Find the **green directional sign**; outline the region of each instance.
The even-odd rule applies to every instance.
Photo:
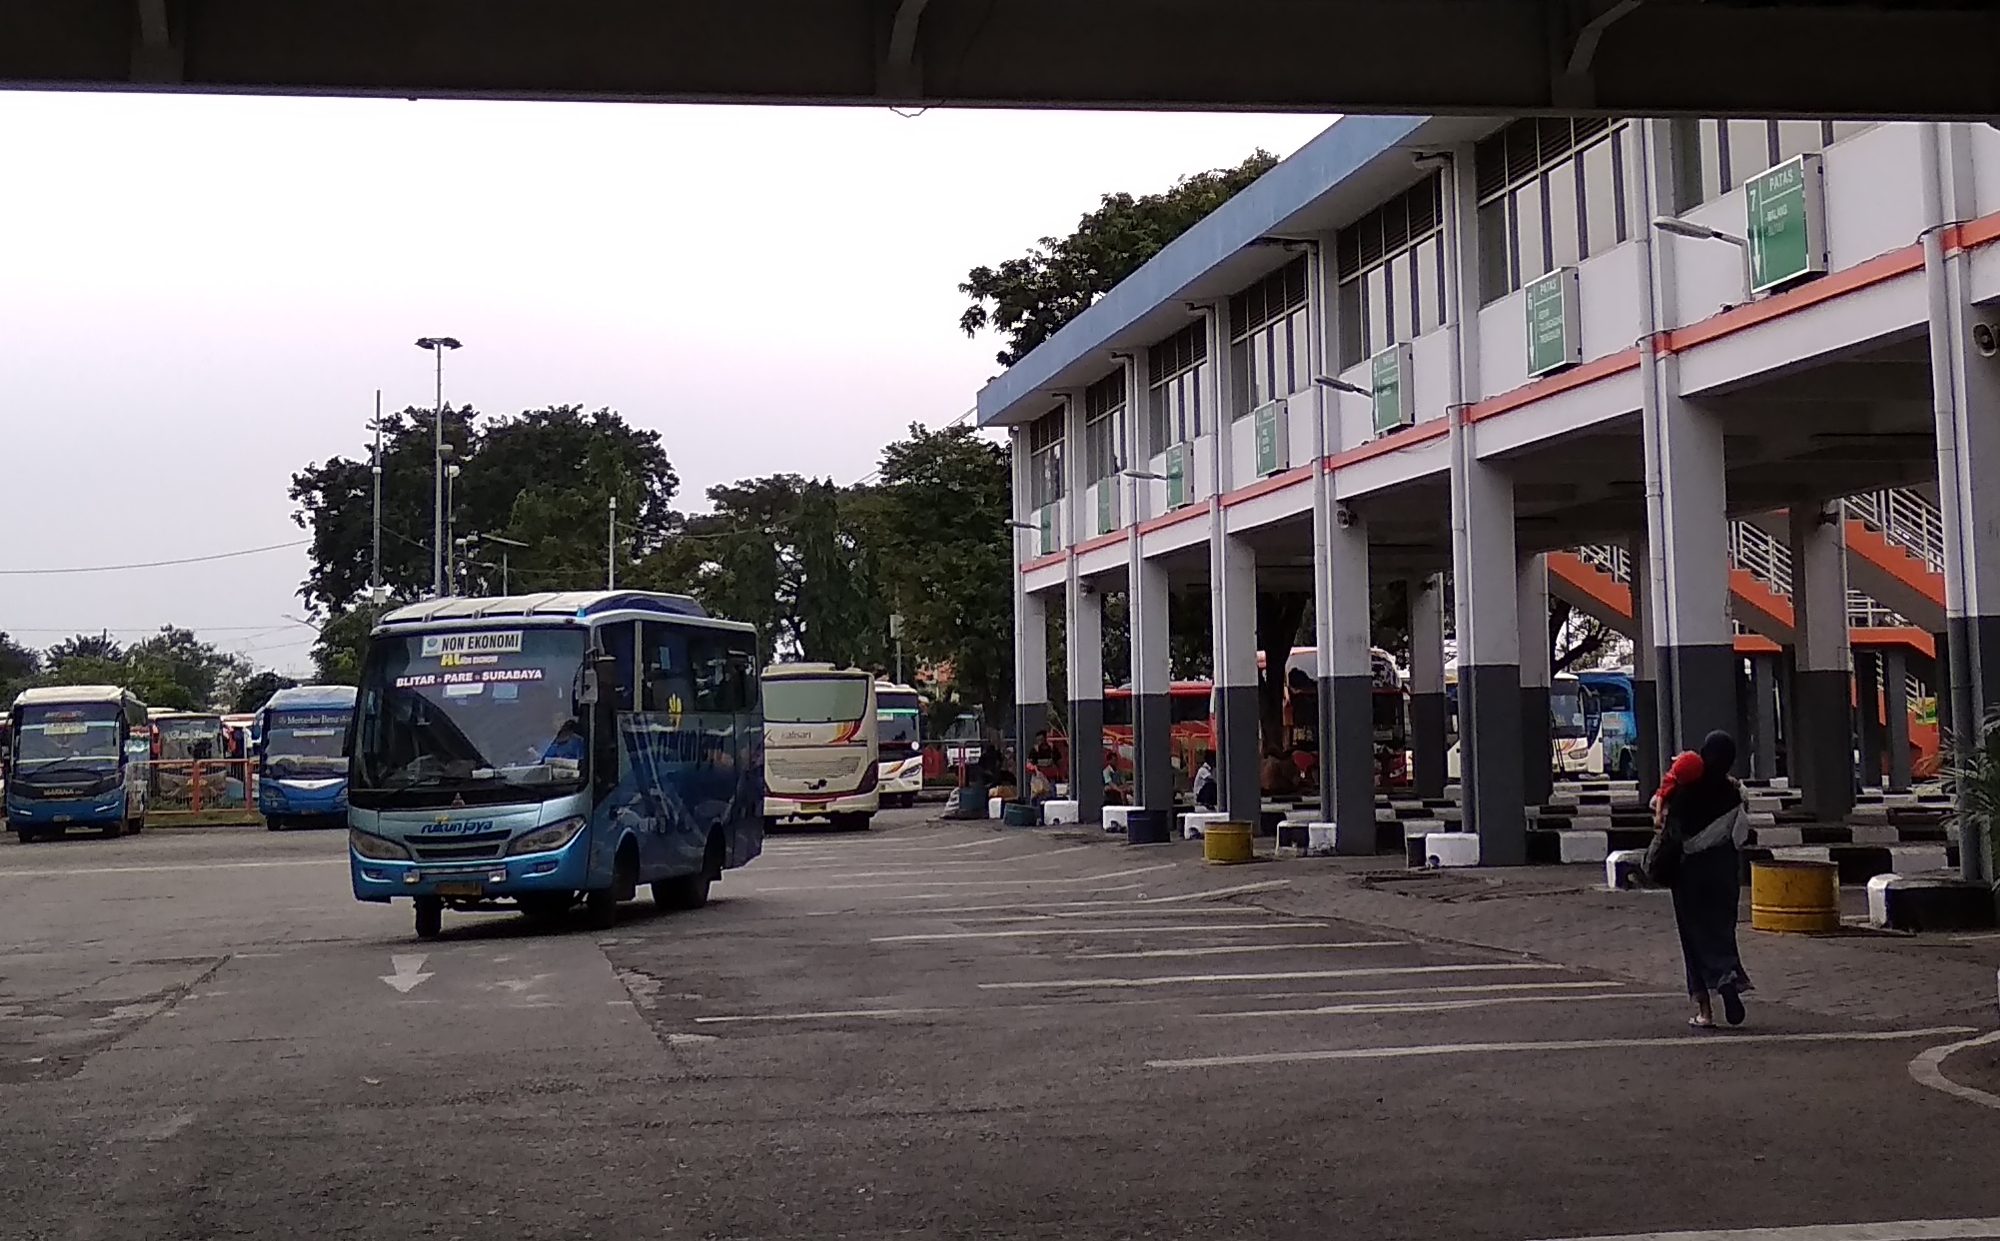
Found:
[[[1168,508],[1179,508],[1188,502],[1187,469],[1187,449],[1185,445],[1176,444],[1168,448],[1165,457],[1165,468]]]
[[[1270,401],[1253,411],[1255,451],[1255,473],[1260,476],[1271,475],[1288,466],[1285,438],[1285,404],[1281,401]]]
[[[1524,290],[1529,376],[1540,376],[1582,362],[1580,299],[1577,268],[1563,267],[1527,284]]]
[[[1102,535],[1110,533],[1117,525],[1116,501],[1117,497],[1117,481],[1116,476],[1099,481],[1095,486],[1096,496],[1097,534]]]
[[[1802,154],[1755,177],[1746,184],[1747,234],[1754,292],[1763,292],[1827,270],[1823,167],[1819,153]]]
[[[1038,515],[1040,553],[1046,555],[1057,551],[1056,523],[1056,505],[1050,504],[1039,510]]]
[[[1378,436],[1414,423],[1414,395],[1412,385],[1411,345],[1405,343],[1392,346],[1374,355],[1371,361],[1371,383],[1374,430]]]

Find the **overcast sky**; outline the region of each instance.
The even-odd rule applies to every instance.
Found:
[[[301,537],[286,493],[293,470],[335,454],[359,455],[377,387],[387,409],[432,403],[431,358],[411,343],[421,334],[453,334],[466,346],[447,360],[446,398],[493,414],[567,402],[610,407],[661,433],[691,506],[710,484],[785,470],[850,482],[874,468],[878,448],[914,419],[938,426],[969,409],[1000,342],[958,332],[963,273],[1023,252],[1039,236],[1066,233],[1103,191],[1157,191],[1183,173],[1237,162],[1258,145],[1288,155],[1328,123],[1317,117],[833,110],[0,93],[0,531],[0,571],[145,562],[278,544]],[[171,621],[293,674],[307,671],[312,632],[298,623],[304,551],[291,549],[197,565],[82,575],[0,575],[0,628],[35,646],[101,627],[131,638]]]

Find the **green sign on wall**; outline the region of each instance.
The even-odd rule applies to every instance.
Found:
[[[1056,522],[1056,504],[1045,505],[1038,513],[1040,553],[1046,555],[1057,551]]]
[[[1373,356],[1371,366],[1374,431],[1379,435],[1414,424],[1414,396],[1412,384],[1412,352],[1409,343],[1391,346]]]
[[[1168,448],[1165,457],[1165,468],[1168,508],[1180,508],[1188,502],[1187,471],[1187,447],[1177,444]]]
[[[1527,284],[1524,290],[1527,336],[1528,372],[1529,376],[1541,376],[1582,361],[1580,298],[1577,268],[1563,267]]]
[[[1253,411],[1255,452],[1255,473],[1260,476],[1273,474],[1289,466],[1286,440],[1285,407],[1283,401],[1270,401]]]
[[[1826,272],[1828,260],[1825,231],[1823,165],[1819,153],[1802,154],[1751,179],[1746,185],[1747,234],[1754,292],[1768,291],[1805,276]]]
[[[1117,495],[1117,480],[1115,476],[1101,480],[1095,485],[1096,497],[1097,528],[1096,533],[1100,535],[1111,533],[1117,523],[1116,501]]]

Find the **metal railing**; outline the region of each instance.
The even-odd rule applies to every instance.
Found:
[[[1863,522],[1925,562],[1933,573],[1943,574],[1944,550],[1941,516],[1938,508],[1922,492],[1909,488],[1892,488],[1847,497],[1843,504],[1847,515]]]
[[[135,766],[144,768],[141,775],[148,785],[148,817],[182,814],[192,815],[230,811],[242,812],[246,817],[256,812],[256,778],[253,759],[207,759],[203,760],[152,760]]]

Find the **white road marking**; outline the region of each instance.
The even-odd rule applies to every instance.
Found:
[[[758,893],[821,892],[850,891],[919,886],[934,888],[1031,886],[1036,885],[1065,885],[1084,884],[1175,868],[1176,863],[1161,863],[1155,865],[1105,873],[1101,875],[1068,877],[1032,877],[986,880],[923,880],[905,883],[836,884],[783,887],[757,887]]]
[[[420,972],[427,958],[427,954],[392,954],[393,974],[386,976],[379,976],[381,980],[399,992],[406,995],[417,986],[435,975],[430,972]]]
[[[1028,903],[1017,902],[907,911],[927,915],[950,915],[1008,910],[1054,909],[1108,907],[1123,910],[1161,906],[1257,891],[1267,891],[1290,886],[1289,879],[1160,897]],[[951,893],[923,893],[882,898],[889,900],[943,899],[960,895]],[[1132,884],[1095,889],[1101,892],[1136,890],[1145,885]],[[1240,913],[1260,912],[1250,907],[1242,907]]]
[[[922,915],[949,914],[981,910],[1045,908],[1056,905],[1101,904],[1134,904],[1138,902],[1127,901],[1071,902],[1032,904],[1017,902],[949,909],[873,910],[880,913],[904,912]],[[922,893],[890,895],[874,898],[879,901],[915,901],[963,899],[969,894],[957,892],[920,892]],[[1116,892],[1143,889],[1143,884],[1108,885],[1092,888],[1096,892]],[[827,917],[851,911],[826,911]]]
[[[319,866],[349,866],[347,858],[323,858],[273,861],[254,861],[151,865],[147,866],[107,866],[40,869],[0,869],[0,879],[16,877],[57,877],[104,874],[135,874],[236,869],[253,869]]]
[[[1071,960],[1102,960],[1194,957],[1289,951],[1375,948],[1380,947],[1407,946],[1411,941],[1381,940],[1365,940],[1293,944],[1228,945],[1131,951],[1069,954]],[[1210,926],[1202,929],[1215,930],[1222,928]]]
[[[1627,1234],[1613,1237],[1575,1238],[1567,1241],[1959,1241],[1963,1239],[2000,1237],[2000,1217],[1747,1228],[1736,1230],[1705,1230]]]
[[[1353,1003],[1305,1008],[1273,1009],[1203,1014],[1208,1017],[1247,1018],[1441,1012],[1530,1003],[1580,1003],[1612,1000],[1673,998],[1685,996],[1684,992],[1643,992],[1621,991],[1598,994],[1514,995],[1452,1000]]]
[[[1288,1000],[1313,996],[1325,998],[1358,998],[1363,999],[1396,996],[1422,996],[1592,989],[1621,987],[1626,984],[1614,981],[1537,981],[1518,983],[1464,984],[1427,987],[1409,987],[1297,992],[1275,992],[1258,994],[1247,998],[1265,1000]],[[1214,1016],[1229,1016],[1235,1014],[1203,1014]]]
[[[1990,1108],[2000,1109],[2000,1097],[1992,1093],[1951,1081],[1941,1072],[1944,1059],[1960,1051],[2000,1041],[2000,1029],[1981,1036],[1932,1048],[1915,1057],[1909,1066],[1911,1077],[1920,1084]]]
[[[1231,917],[1264,916],[1279,918],[1295,916],[1256,908],[1225,905],[1210,907],[1171,906],[1165,907],[1149,906],[1132,902],[1127,908],[985,915],[965,917],[937,910],[925,911],[935,916],[942,916],[966,924],[999,924],[1025,922],[1055,922],[1065,920],[1143,916],[1212,916]]]
[[[1068,927],[989,931],[971,931],[907,934],[871,938],[870,943],[894,943],[1089,935],[1210,932],[1223,931],[1289,929],[1322,929],[1331,925],[1324,922],[1291,922],[1282,923],[1203,924],[1120,927]]]
[[[1173,975],[1136,978],[1086,978],[988,983],[979,983],[980,989],[1001,990],[1086,988],[1135,988],[1216,983],[1436,974],[1536,970],[1559,970],[1563,967],[1531,963],[1484,963],[1480,964],[1389,967],[1363,967],[1331,970],[1254,973]]]
[[[902,1016],[932,1014],[948,1011],[940,1008],[915,1007],[862,1010],[838,1010],[776,1014],[707,1016],[694,1018],[695,1024],[755,1023],[858,1018],[889,1018]]]
[[[818,853],[834,856],[851,856],[857,853],[911,853],[932,852],[996,846],[1006,842],[1004,838],[997,837],[979,838],[953,843],[874,843],[858,841],[851,844],[791,843],[773,844],[767,841],[762,853],[768,856],[801,856]]]
[[[1027,862],[1037,862],[1092,848],[1088,845],[1078,845],[1056,850],[994,858],[929,861],[884,859],[875,863],[884,870],[854,873],[842,872],[827,874],[828,878],[874,877],[878,875],[923,875],[947,868],[973,868],[996,869]],[[860,859],[849,856],[828,855],[825,859],[814,859],[822,864],[859,865],[872,863],[875,859]],[[798,873],[817,872],[821,866],[797,866],[772,869],[766,873],[780,869]]]
[[[183,1110],[161,1121],[135,1125],[119,1135],[120,1139],[155,1143],[169,1140],[193,1124],[197,1117],[196,1110]]]
[[[1363,1060],[1508,1053],[1682,1048],[1709,1051],[1732,1046],[1778,1044],[1898,1041],[1972,1032],[1969,1027],[1934,1027],[1907,1030],[1778,1034],[1698,1034],[1620,1039],[1589,1039],[1364,1047],[1146,1061],[1148,1068],[1208,1068],[1346,1060]],[[1697,1238],[1704,1234],[1678,1234]],[[1748,1234],[1706,1234],[1743,1236]]]

